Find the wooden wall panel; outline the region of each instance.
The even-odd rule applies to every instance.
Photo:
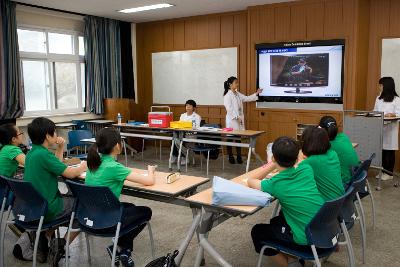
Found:
[[[219,47],[221,43],[221,34],[220,17],[218,16],[213,16],[208,18],[208,46],[211,47]]]
[[[318,3],[309,4],[306,9],[306,23],[307,39],[310,40],[315,40],[319,38],[324,35],[324,22],[323,24],[324,18],[324,3],[320,2]]]
[[[174,28],[173,34],[174,44],[174,50],[183,50],[185,47],[185,26],[184,21],[175,21],[177,22],[173,22]]]
[[[292,39],[291,38],[290,34],[291,32],[291,11],[290,6],[284,6],[280,7],[280,6],[275,8],[275,39],[280,41],[284,41]]]
[[[259,40],[262,42],[271,42],[276,39],[275,38],[275,13],[274,8],[266,6],[259,9],[258,13],[259,12],[260,16],[258,16],[258,26]]]
[[[221,19],[221,46],[224,47],[231,46],[233,45],[234,35],[234,18],[232,15],[228,15],[226,16],[222,16]]]
[[[184,30],[185,28],[184,35],[185,45],[185,49],[194,49],[198,47],[197,38],[197,18],[196,20],[192,20],[188,19],[190,20],[185,20]]]
[[[164,23],[163,26],[163,30],[164,36],[163,34],[164,42],[164,49],[167,50],[173,51],[174,49],[174,24],[172,23]]]
[[[290,28],[290,38],[294,40],[305,40],[307,37],[307,7],[304,5],[295,5],[291,7],[290,12],[290,23],[291,27]]]
[[[197,23],[197,29],[196,44],[197,42],[196,48],[205,48],[209,47],[209,29],[208,18],[206,17],[196,21]]]
[[[341,0],[336,0],[334,1],[326,1],[325,3],[324,22],[324,37],[327,38],[338,38],[343,37],[342,33],[344,32],[343,21],[343,1]],[[347,27],[349,26],[348,24]]]

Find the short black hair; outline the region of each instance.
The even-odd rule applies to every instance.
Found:
[[[192,108],[196,108],[197,105],[195,101],[191,99],[189,100],[187,100],[185,104],[186,105],[190,105],[194,107]]]
[[[288,168],[289,167],[293,167],[295,164],[297,160],[300,148],[299,147],[298,143],[292,138],[285,136],[277,138],[277,139],[273,142],[272,149],[273,156],[276,162],[279,166]]]
[[[47,133],[51,136],[53,136],[55,132],[56,128],[55,123],[52,121],[46,118],[42,117],[37,117],[39,118],[35,118],[32,122],[28,124],[28,133],[31,140],[33,144],[40,145],[44,143]]]
[[[317,155],[324,154],[330,149],[331,145],[329,141],[329,139],[327,131],[319,127],[313,126],[308,126],[304,131],[302,135],[302,151],[304,155],[308,157],[313,155]]]
[[[7,123],[9,124],[0,125],[0,144],[4,146],[4,145],[8,145],[12,143],[12,138],[17,137],[17,130],[15,125],[11,123]]]
[[[337,123],[334,117],[330,116],[323,116],[320,120],[319,126],[327,131],[329,138],[330,141],[334,140],[336,137],[338,133],[338,128]]]

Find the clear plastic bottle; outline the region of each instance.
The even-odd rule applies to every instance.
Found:
[[[122,122],[122,117],[120,113],[118,113],[117,118],[117,123],[120,125]]]
[[[197,127],[196,128],[196,123],[195,119],[192,119],[192,129],[196,129]]]

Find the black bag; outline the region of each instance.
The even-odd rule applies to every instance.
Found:
[[[147,264],[146,267],[177,267],[177,265],[174,260],[175,258],[179,253],[178,249],[173,252],[173,254],[168,253],[167,256],[164,256],[156,259]]]

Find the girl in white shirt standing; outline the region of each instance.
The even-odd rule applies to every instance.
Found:
[[[226,127],[235,130],[245,130],[244,116],[243,107],[243,102],[249,102],[258,100],[258,96],[262,91],[262,89],[257,89],[256,93],[249,96],[244,95],[238,92],[239,83],[236,77],[232,76],[227,79],[224,83],[224,105],[227,111],[226,118]],[[229,161],[231,164],[235,164],[235,160],[232,151],[232,147],[228,146],[227,149],[229,157]],[[241,157],[241,147],[236,147],[237,155],[237,161],[240,165],[243,161]]]
[[[382,180],[386,180],[393,179],[393,173],[395,161],[395,151],[399,149],[398,140],[398,135],[399,127],[397,119],[396,121],[388,122],[384,124],[383,129],[383,142],[382,161],[382,165],[383,169],[387,171],[382,176]],[[382,77],[379,81],[379,87],[381,91],[380,95],[376,98],[375,104],[374,111],[384,112],[384,117],[395,117],[400,116],[400,99],[395,90],[395,83],[392,77]]]

